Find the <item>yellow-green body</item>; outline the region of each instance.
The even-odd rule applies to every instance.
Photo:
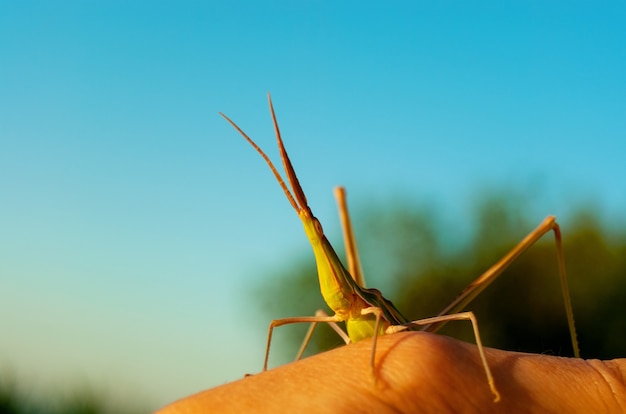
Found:
[[[359,286],[343,265],[330,243],[325,236],[320,222],[313,215],[308,206],[298,211],[298,215],[302,221],[305,232],[313,249],[317,266],[321,293],[325,301],[339,319],[346,322],[346,328],[351,341],[356,342],[375,335],[376,318],[374,314],[368,313],[363,314],[364,309],[373,307],[383,309],[383,314],[379,328],[378,335],[382,335],[390,324],[399,325],[408,322],[391,303],[382,297],[381,293],[375,289],[366,289]]]
[[[378,335],[384,334],[389,325],[402,325],[408,322],[393,305],[390,301],[386,300],[378,290],[361,287],[353,278],[343,265],[329,242],[324,235],[321,224],[313,215],[283,144],[272,104],[270,98],[269,103],[282,162],[293,194],[289,189],[269,158],[236,124],[223,114],[221,114],[261,155],[266,161],[301,220],[306,234],[312,246],[317,265],[321,293],[325,301],[335,314],[334,321],[345,321],[349,338],[353,343],[376,335],[376,327],[378,319]]]

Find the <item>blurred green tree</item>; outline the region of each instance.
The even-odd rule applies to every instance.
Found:
[[[105,392],[94,389],[85,384],[63,391],[56,391],[51,393],[29,390],[27,386],[20,384],[12,374],[4,372],[0,374],[0,414],[107,414],[111,413],[124,414],[144,413],[150,411],[146,405],[140,401],[112,402]]]
[[[456,236],[450,228],[444,230],[437,209],[395,202],[389,210],[370,209],[355,219],[355,228],[368,287],[378,287],[409,319],[418,319],[436,315],[467,285],[486,270],[536,227],[543,217],[530,221],[528,203],[523,197],[508,191],[486,195],[474,210],[474,218],[468,231]],[[623,356],[626,348],[626,317],[623,307],[626,302],[626,227],[617,223],[606,229],[594,209],[581,206],[573,216],[561,223],[565,259],[582,357],[607,359]],[[508,350],[570,356],[572,352],[559,280],[554,238],[551,232],[514,262],[501,276],[466,308],[476,313],[485,345]],[[318,309],[328,310],[320,295],[315,265],[311,252],[295,259],[257,290],[269,318],[311,315]],[[309,347],[309,354],[344,344],[336,334],[322,324]],[[277,348],[288,353],[282,360],[293,358],[302,340],[306,327],[280,327],[289,344],[288,348],[279,344]],[[470,323],[453,322],[438,332],[474,343]],[[273,346],[272,365],[277,363]],[[340,243],[335,241],[333,245],[337,249]]]

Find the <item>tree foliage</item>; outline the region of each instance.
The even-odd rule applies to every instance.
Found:
[[[445,229],[436,209],[397,204],[387,210],[370,209],[355,219],[355,228],[368,287],[378,287],[407,318],[418,319],[435,315],[467,285],[486,270],[540,223],[530,220],[527,206],[522,197],[513,197],[508,193],[486,197],[475,210],[468,233],[457,238],[451,229]],[[582,357],[607,359],[623,356],[626,348],[626,318],[623,308],[626,298],[626,227],[618,224],[606,229],[594,209],[581,206],[573,216],[561,223],[567,272]],[[572,352],[559,279],[554,238],[550,233],[514,262],[501,276],[466,308],[476,313],[484,343],[488,346],[509,350],[570,356]],[[285,267],[259,289],[269,318],[311,315],[318,309],[328,309],[320,295],[313,255],[308,252]],[[320,329],[310,347],[311,353],[343,344],[330,329]],[[465,322],[451,322],[439,332],[474,343],[471,326]],[[295,355],[306,327],[290,331],[289,355]]]

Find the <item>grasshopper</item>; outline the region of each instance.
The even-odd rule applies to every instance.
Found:
[[[227,116],[220,112],[221,116],[235,128],[264,159],[302,222],[306,234],[313,249],[317,267],[321,293],[325,301],[334,314],[328,315],[320,311],[314,316],[293,317],[273,320],[269,327],[263,371],[267,370],[271,340],[274,328],[284,325],[298,323],[312,323],[311,327],[298,355],[300,357],[316,323],[330,323],[347,344],[372,337],[371,367],[374,374],[377,337],[406,330],[421,330],[434,332],[447,322],[454,320],[469,320],[472,325],[478,349],[489,386],[496,402],[501,399],[485,356],[476,318],[472,312],[461,310],[483,290],[513,261],[547,232],[554,231],[557,244],[559,268],[571,337],[575,355],[579,356],[572,311],[566,279],[559,226],[553,216],[548,217],[505,256],[471,284],[449,305],[436,317],[410,321],[399,312],[390,300],[386,299],[379,290],[365,287],[359,268],[354,238],[344,224],[347,243],[348,256],[353,262],[350,266],[352,273],[346,269],[328,240],[318,219],[313,215],[283,143],[270,95],[267,95],[281,159],[291,190],[269,158],[253,140]],[[337,322],[345,322],[347,335],[337,326]],[[344,199],[344,207],[339,209],[347,212]]]

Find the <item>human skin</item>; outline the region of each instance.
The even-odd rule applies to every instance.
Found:
[[[420,332],[403,332],[378,338],[374,376],[370,370],[371,340],[366,340],[317,355],[199,393],[182,399],[160,410],[158,414],[219,412],[224,413],[276,413],[280,412],[301,413],[342,413],[346,412],[371,413],[460,413],[464,412],[505,413],[621,413],[626,412],[626,358],[607,361],[576,359],[505,351],[485,348],[486,356],[502,399],[495,404],[476,346],[444,336]]]

